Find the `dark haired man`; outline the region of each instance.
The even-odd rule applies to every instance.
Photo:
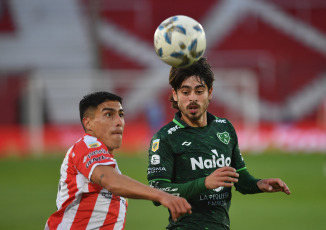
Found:
[[[50,216],[46,224],[45,229],[60,229],[64,230],[69,229],[111,229],[124,229],[127,206],[127,202],[126,198],[145,199],[154,201],[160,203],[169,209],[174,219],[186,213],[191,213],[191,207],[187,201],[183,198],[176,197],[162,191],[147,186],[121,174],[113,154],[114,150],[120,147],[125,123],[124,120],[124,112],[122,106],[122,100],[119,96],[106,92],[97,92],[85,96],[80,102],[79,106],[80,114],[80,118],[86,134],[69,149],[61,166],[60,175],[59,188],[56,202],[58,210]]]
[[[207,111],[209,103],[212,98],[214,75],[206,58],[201,58],[197,63],[185,68],[170,68],[169,82],[172,87],[172,95],[170,99],[173,107],[178,110],[173,120],[162,128],[153,136],[149,150],[148,180],[151,186],[168,192],[172,194],[186,198],[192,206],[192,214],[183,216],[175,223],[170,215],[168,229],[189,230],[211,230],[230,229],[229,215],[228,215],[231,199],[231,189],[234,185],[238,191],[244,194],[250,194],[262,192],[273,192],[282,191],[290,195],[289,189],[281,179],[257,179],[250,175],[247,170],[239,149],[237,135],[232,125],[227,119],[214,116]]]

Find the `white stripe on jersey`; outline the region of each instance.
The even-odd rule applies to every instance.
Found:
[[[56,205],[58,210],[62,208],[61,207],[65,200],[66,200],[69,198],[67,185],[65,181],[67,178],[68,159],[70,157],[68,157],[72,148],[72,146],[67,152],[65,157],[61,166],[60,173],[60,178],[59,183],[57,196],[56,201]]]
[[[117,219],[116,223],[113,230],[121,230],[123,227],[125,219],[126,207],[126,202],[128,202],[124,199],[126,198],[121,197],[120,204],[120,210],[119,215]]]
[[[108,194],[108,192],[107,190],[103,188],[100,192],[100,193],[96,201],[95,206],[88,224],[86,230],[91,229],[95,229],[99,227],[100,226],[102,226],[106,218],[106,215],[108,211],[111,201],[111,199],[109,199],[102,195],[104,192],[104,194]],[[95,209],[96,211],[96,212],[94,211]]]
[[[70,207],[66,208],[70,210],[69,211],[64,213],[64,215],[61,222],[58,226],[57,230],[65,230],[70,229],[73,222],[79,206],[79,200],[78,203],[75,205],[70,209],[68,208]]]

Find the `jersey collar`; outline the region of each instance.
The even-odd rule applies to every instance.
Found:
[[[173,121],[173,122],[181,128],[190,127],[192,127],[188,125],[188,124],[181,119],[181,113],[179,110],[175,115]],[[218,119],[219,118],[213,115],[208,112],[207,113],[207,121],[208,125],[213,121]]]

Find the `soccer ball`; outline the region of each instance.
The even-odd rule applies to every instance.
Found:
[[[185,67],[189,66],[200,59],[203,55],[205,51],[206,47],[206,38],[204,30],[200,23],[190,17],[181,15],[179,15],[168,18],[161,23],[156,30],[154,36],[154,45],[155,51],[162,61],[174,67]]]

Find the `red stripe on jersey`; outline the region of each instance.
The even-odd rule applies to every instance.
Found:
[[[65,209],[61,209],[59,210],[50,216],[50,217],[47,222],[48,227],[50,230],[54,230],[57,229],[58,225],[61,223],[64,213]]]
[[[113,230],[118,218],[120,210],[120,197],[113,194],[107,215],[106,214],[106,218],[103,224],[103,227],[99,228],[102,230]]]
[[[71,227],[70,230],[77,230],[84,229],[87,225],[91,217],[91,213],[90,210],[93,210],[98,196],[100,194],[90,193],[84,193],[82,196],[78,209]]]

